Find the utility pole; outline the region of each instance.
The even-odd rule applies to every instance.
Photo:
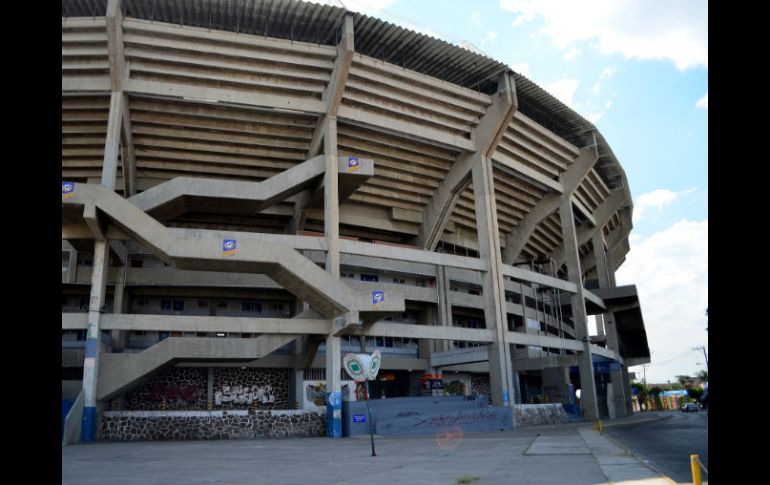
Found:
[[[706,346],[701,346],[697,347],[693,347],[692,350],[696,351],[698,350],[702,350],[704,354],[705,362],[707,370],[708,372],[708,364],[707,353],[705,347]]]

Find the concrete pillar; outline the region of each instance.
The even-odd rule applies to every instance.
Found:
[[[324,134],[324,147],[326,159],[326,169],[324,181],[324,206],[325,234],[328,247],[326,258],[326,270],[336,279],[340,279],[339,232],[338,173],[337,148],[337,123],[336,116],[328,116]],[[330,394],[328,401],[332,408],[332,414],[328,423],[327,429],[329,437],[340,438],[342,434],[341,429],[342,424],[341,411],[341,344],[340,337],[334,336],[335,322],[333,318],[330,322],[330,332],[326,339],[325,351],[326,387]]]
[[[298,409],[304,409],[303,389],[304,381],[304,368],[296,365],[290,370],[289,381],[289,401],[297,403]],[[301,360],[306,348],[306,342],[307,336],[300,336],[291,343],[291,352],[295,358],[295,362],[301,362]]]
[[[553,368],[546,368],[542,369],[543,388],[544,395],[547,396],[550,403],[572,404],[570,385],[569,368],[561,367],[555,367]]]
[[[128,257],[126,254],[126,260],[120,272],[114,288],[114,293],[113,314],[124,314],[128,312],[128,297],[125,285],[127,275]],[[113,342],[113,349],[124,349],[127,344],[128,330],[112,330],[111,334]]]
[[[610,383],[612,386],[612,397],[608,394],[608,411],[611,416],[622,417],[628,415],[625,391],[627,384],[623,382],[624,378],[622,370],[610,371]],[[597,275],[600,288],[608,288],[614,286],[610,279],[610,274],[608,257],[611,257],[605,252],[603,237],[600,229],[593,234],[592,239],[593,248],[596,264]],[[613,312],[609,312],[602,315],[607,342],[607,348],[619,354],[620,347],[615,322],[615,318]]]
[[[123,93],[113,91],[111,95],[110,106],[108,117],[108,124],[104,150],[103,167],[101,183],[100,184],[114,191],[116,181],[117,171],[117,163],[119,150],[121,125],[122,121],[123,99]]]
[[[214,367],[208,367],[207,372],[207,409],[213,409],[214,401]]]
[[[563,198],[559,211],[569,280],[577,285],[577,293],[571,296],[571,302],[572,316],[575,327],[575,339],[583,342],[583,351],[578,351],[578,365],[580,374],[581,392],[581,409],[586,420],[597,421],[599,417],[590,345],[588,335],[587,320],[583,288],[581,277],[580,263],[571,197],[567,196]]]
[[[437,285],[436,285],[438,297],[437,311],[438,325],[449,327],[453,326],[452,310],[450,293],[450,280],[448,275],[444,266],[437,266]],[[447,340],[438,340],[434,342],[434,351],[439,352],[447,351],[452,349],[451,341]]]
[[[109,242],[96,240],[95,244],[92,275],[90,300],[88,316],[88,326],[84,365],[83,382],[84,401],[83,420],[81,428],[81,441],[90,442],[97,438],[98,422],[96,397],[98,382],[99,359],[101,347],[101,340],[100,321],[101,309],[104,304],[106,288],[106,279],[109,260]]]
[[[78,252],[77,251],[72,244],[65,240],[62,240],[62,251],[67,251],[69,255],[67,271],[67,283],[73,283],[76,281],[77,265]]]
[[[632,415],[634,411],[633,409],[632,396],[630,385],[630,382],[627,365],[622,365],[622,382],[623,386],[624,396],[626,411],[626,415]]]
[[[481,154],[472,169],[472,179],[474,194],[480,257],[487,269],[482,275],[485,320],[487,328],[494,329],[494,342],[488,346],[489,352],[490,385],[492,394],[492,402],[494,406],[509,406],[513,392],[510,344],[506,343],[507,325],[507,317],[502,268],[502,261],[500,247],[491,158]]]

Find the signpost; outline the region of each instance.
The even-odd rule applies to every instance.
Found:
[[[372,452],[372,456],[376,456],[373,435],[373,425],[371,417],[370,402],[370,394],[368,381],[375,379],[379,370],[381,361],[380,350],[375,350],[371,355],[367,354],[360,354],[348,353],[343,358],[343,363],[346,371],[355,382],[364,382],[366,386],[367,416],[361,415],[353,415],[353,422],[364,422],[368,419],[369,423]]]

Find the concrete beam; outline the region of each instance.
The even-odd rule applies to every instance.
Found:
[[[417,246],[433,251],[441,238],[459,196],[471,183],[471,169],[480,162],[481,158],[491,156],[509,124],[518,105],[512,74],[506,72],[498,81],[498,90],[491,104],[472,133],[474,151],[460,155],[434,193],[428,205],[423,212],[423,223],[416,241]]]
[[[324,335],[328,333],[328,320],[321,318],[263,318],[195,316],[185,315],[110,314],[106,314],[102,316],[103,321],[102,330],[150,331],[215,332],[256,333],[305,335],[310,334]],[[69,325],[78,324],[82,318],[66,317]],[[78,314],[62,314],[63,325],[65,320],[65,315],[80,315]]]
[[[122,25],[123,16],[121,10],[121,0],[108,0],[106,12],[106,25],[111,87],[112,91],[119,92],[123,90],[123,80],[127,77],[127,73],[125,61]]]
[[[557,368],[577,366],[578,364],[578,355],[564,355],[562,356],[551,356],[539,358],[518,359],[513,361],[512,366],[515,371],[522,371],[541,370],[549,368]]]
[[[134,146],[128,96],[122,92],[124,109],[122,111],[123,118],[122,121],[121,144],[122,149],[121,156],[123,173],[124,195],[127,198],[135,195],[137,191],[136,168],[136,162],[134,150]]]
[[[489,358],[489,350],[487,346],[476,347],[439,352],[435,352],[430,355],[430,366],[436,368],[448,366],[452,365],[469,364],[481,362],[488,362]]]
[[[580,154],[565,172],[561,176],[561,185],[565,195],[552,192],[547,193],[524,217],[512,232],[506,236],[506,246],[502,254],[504,264],[512,264],[516,260],[534,232],[541,222],[558,210],[563,196],[571,196],[593,167],[598,159],[595,147],[585,147],[580,150]]]
[[[83,211],[83,218],[92,234],[93,238],[99,241],[104,241],[106,238],[106,225],[102,222],[97,214],[96,204],[86,204]]]
[[[112,92],[111,95],[106,138],[105,141],[101,183],[103,185],[114,191],[117,175],[117,163],[120,141],[121,128],[123,117],[123,93],[119,92]]]
[[[324,113],[319,119],[316,125],[307,154],[308,159],[316,156],[319,152],[324,133],[327,128],[329,116],[337,116],[350,69],[354,53],[353,17],[351,13],[347,13],[343,20],[341,40],[337,46],[337,57],[331,74],[329,83],[323,93],[321,98],[324,105]]]
[[[581,247],[589,241],[595,231],[601,231],[611,218],[624,204],[626,200],[626,194],[623,188],[613,190],[609,196],[594,210],[593,217],[596,224],[592,227],[581,227],[577,229],[576,235],[578,246]],[[564,264],[565,260],[564,244],[563,243],[548,256],[555,261],[556,267],[560,267]]]

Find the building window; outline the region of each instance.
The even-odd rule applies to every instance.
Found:
[[[474,295],[480,295],[480,291],[478,290],[473,289],[469,289],[468,292],[469,294]]]
[[[273,306],[273,310],[278,311],[283,311],[284,307],[284,305],[282,304],[274,304]]]
[[[179,312],[184,311],[184,301],[182,300],[174,300],[173,303],[173,311]]]
[[[137,306],[141,306],[143,307],[147,305],[147,298],[145,297],[137,297],[135,301]]]
[[[164,311],[170,311],[171,309],[171,304],[172,306],[171,300],[161,300],[161,310]]]
[[[379,278],[378,279],[378,275],[374,275],[364,274],[362,273],[360,276],[360,280],[363,281],[378,282]]]
[[[262,314],[262,304],[257,302],[246,301],[242,303],[242,312],[253,314]]]
[[[405,279],[393,278],[393,283],[398,284],[405,284]]]
[[[208,301],[204,300],[199,300],[198,303],[198,307],[201,308],[207,308],[208,306]]]
[[[132,258],[131,261],[131,267],[134,268],[142,268],[143,266],[143,259],[138,259]]]

